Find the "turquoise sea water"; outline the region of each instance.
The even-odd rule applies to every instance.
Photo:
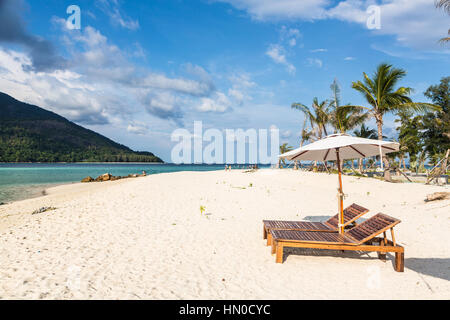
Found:
[[[149,174],[153,174],[182,171],[206,171],[223,170],[225,165],[177,165],[171,164],[123,163],[81,163],[77,164],[0,164],[0,203],[4,203],[36,196],[41,195],[46,188],[57,185],[79,182],[85,177],[90,176],[94,178],[105,173],[110,173],[116,176],[125,176],[129,174],[140,173],[144,170]],[[237,168],[240,166],[236,165],[233,167]]]

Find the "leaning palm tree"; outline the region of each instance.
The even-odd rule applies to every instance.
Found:
[[[279,150],[280,150],[280,154],[283,154],[292,150],[293,150],[293,147],[289,146],[288,147],[288,143],[283,143],[285,144],[280,145]],[[278,167],[281,168],[281,164],[286,165],[285,160],[280,158],[278,163]]]
[[[364,112],[361,108],[352,108],[345,106],[341,106],[334,110],[331,115],[333,124],[335,127],[337,132],[344,133],[348,131],[353,129],[359,125],[363,124],[368,118],[368,114]]]
[[[383,135],[383,117],[387,114],[397,112],[401,110],[410,110],[414,112],[424,112],[430,110],[440,110],[440,107],[429,103],[414,103],[409,96],[413,88],[405,87],[396,87],[399,81],[406,76],[406,71],[402,69],[392,67],[392,65],[383,63],[378,66],[376,71],[371,78],[365,73],[363,73],[364,78],[363,81],[357,81],[352,83],[352,88],[356,90],[362,94],[366,100],[369,106],[345,106],[348,108],[358,108],[365,109],[369,117],[373,117],[375,119],[378,131],[378,139],[382,141]],[[389,163],[385,157],[383,161],[385,165],[385,180],[390,181]]]
[[[436,2],[435,3],[437,8],[441,8],[445,10],[450,16],[450,0],[436,0]],[[442,42],[448,42],[450,41],[450,37],[446,37],[439,40]],[[448,31],[448,35],[450,36],[450,28]]]
[[[335,78],[330,87],[332,91],[332,99],[330,103],[332,110],[330,114],[330,123],[334,128],[336,133],[344,133],[350,130],[363,123],[367,120],[367,114],[360,108],[351,108],[344,106],[340,106],[340,87]]]
[[[307,120],[309,120],[305,117],[302,130],[301,131],[301,138],[300,147],[302,147],[304,143],[311,139],[311,132],[307,130]]]
[[[326,127],[330,120],[329,111],[329,103],[327,100],[319,102],[317,96],[313,101],[311,108],[301,103],[293,103],[291,107],[298,110],[302,111],[305,115],[306,119],[310,122],[311,130],[309,133],[309,139],[313,139],[318,140],[324,136],[328,135]],[[305,130],[305,128],[302,129]]]
[[[301,142],[300,146],[302,146],[304,142],[310,140],[314,141],[319,140],[328,135],[327,130],[327,125],[330,121],[330,105],[327,100],[320,102],[317,97],[315,97],[312,104],[311,108],[301,103],[294,103],[290,106],[294,109],[299,110],[303,112],[305,116],[305,120],[303,128],[301,132]],[[309,121],[311,128],[308,132],[306,129],[306,123]],[[318,169],[317,168],[317,161],[314,162],[314,170]]]

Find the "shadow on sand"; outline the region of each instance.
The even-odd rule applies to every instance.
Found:
[[[405,269],[409,269],[421,274],[450,281],[450,258],[405,258]],[[284,250],[284,261],[291,255],[317,256],[330,257],[349,259],[378,260],[377,255],[370,255],[366,252],[348,251],[343,252],[338,250],[323,250],[300,248],[292,248],[286,247]],[[391,253],[387,253],[386,262],[390,264],[391,262],[394,268],[395,259],[394,255]]]
[[[312,222],[323,222],[332,217],[330,216],[306,216],[302,219],[304,220]]]
[[[333,216],[306,216],[302,219],[304,220],[312,222],[324,222],[328,220],[328,219],[332,217]],[[367,220],[368,219],[363,218],[359,218],[356,222],[359,224]]]
[[[430,276],[450,281],[450,258],[405,258],[405,268],[407,268],[417,272],[421,274]]]

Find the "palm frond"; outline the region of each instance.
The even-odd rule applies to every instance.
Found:
[[[400,108],[405,108],[413,111],[419,113],[423,113],[432,111],[436,112],[440,112],[443,110],[440,106],[429,103],[417,103],[411,102],[409,103],[405,103],[400,106]]]
[[[370,104],[375,107],[376,107],[377,103],[377,101],[375,97],[372,94],[373,91],[360,81],[357,81],[352,83],[352,88],[358,91],[362,94],[363,94],[366,99],[368,102]]]
[[[435,3],[435,4],[437,8],[441,8],[449,14],[450,14],[450,0],[436,0]]]
[[[365,126],[364,122],[361,126],[359,130],[356,130],[353,132],[355,136],[363,138],[372,139],[377,139],[378,137],[377,131],[375,129],[371,129]]]
[[[332,91],[333,97],[333,99],[330,105],[332,104],[335,107],[333,108],[338,108],[340,105],[340,96],[341,90],[339,84],[337,83],[337,79],[334,79],[334,80],[330,87]]]

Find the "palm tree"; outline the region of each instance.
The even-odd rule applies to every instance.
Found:
[[[293,150],[293,147],[289,146],[288,147],[288,143],[283,143],[285,144],[280,145],[279,150],[280,150],[280,154],[283,154],[292,150]],[[283,165],[286,165],[285,160],[280,158],[279,160],[278,167],[281,168],[281,163],[283,163]]]
[[[358,137],[362,138],[373,139],[377,139],[378,135],[377,136],[377,132],[375,129],[371,129],[365,126],[364,122],[361,126],[359,130],[358,129],[353,131],[353,134]],[[362,174],[364,170],[363,165],[363,159],[358,159],[359,170]]]
[[[406,76],[406,71],[399,68],[393,68],[392,65],[383,63],[378,66],[376,71],[371,78],[365,73],[363,73],[364,78],[363,81],[357,81],[352,83],[352,88],[360,92],[367,101],[370,107],[356,106],[346,106],[349,108],[361,108],[366,110],[369,117],[375,118],[378,131],[378,139],[382,141],[383,135],[383,119],[384,115],[402,110],[409,110],[415,112],[423,112],[429,110],[440,110],[440,107],[429,103],[414,103],[409,96],[413,88],[405,87],[396,87],[399,81]],[[383,160],[386,166],[385,173],[385,180],[390,181],[389,163],[385,157]]]
[[[436,4],[435,2],[437,8],[443,8],[450,16],[450,0],[436,0]],[[443,42],[446,42],[450,41],[450,37],[445,37],[447,38],[443,38],[439,41]],[[450,28],[448,31],[448,35],[450,36]]]
[[[311,132],[310,132],[306,130],[307,120],[309,120],[305,117],[302,130],[301,133],[301,138],[300,147],[302,147],[304,143],[305,142],[309,140],[310,140],[311,136]]]
[[[330,87],[332,91],[333,96],[333,100],[330,102],[330,106],[332,106],[332,111],[330,115],[330,123],[334,128],[336,133],[344,133],[354,128],[359,125],[364,123],[368,117],[366,113],[360,108],[350,108],[346,106],[340,106],[340,87],[335,78]]]
[[[362,124],[359,130],[358,129],[353,132],[355,136],[363,138],[372,139],[377,139],[378,137],[377,133],[375,129],[371,129],[365,126],[365,124]]]
[[[312,104],[311,108],[301,103],[294,103],[290,106],[294,109],[302,111],[305,115],[305,120],[303,128],[301,134],[301,142],[300,146],[303,146],[303,142],[310,140],[314,141],[319,140],[328,135],[326,126],[330,121],[330,116],[329,103],[327,100],[319,102],[317,97],[315,97]],[[306,124],[308,120],[310,122],[311,130],[309,131],[306,130]],[[314,170],[318,169],[317,168],[317,161],[314,162]]]
[[[310,122],[311,130],[308,135],[309,139],[314,138],[318,140],[327,135],[328,135],[327,131],[326,126],[330,121],[329,110],[329,103],[327,100],[319,102],[317,97],[315,97],[312,104],[311,108],[301,103],[293,103],[291,107],[298,110],[302,111],[305,115],[308,122]],[[302,130],[305,131],[305,126]]]
[[[368,118],[368,114],[363,111],[362,109],[358,108],[350,108],[346,106],[342,106],[337,109],[333,110],[333,112],[331,116],[333,120],[334,125],[336,125],[336,131],[339,131],[340,133],[344,133],[354,128],[359,125],[363,124]]]
[[[340,93],[340,87],[338,83],[336,77],[330,87],[331,90],[333,95],[333,98],[330,104],[334,109],[334,117],[332,114],[331,118],[331,122],[332,124],[335,129],[335,133],[337,133],[337,132],[340,127],[339,122],[340,124],[338,117],[336,116],[336,112],[340,107],[340,102],[341,98]]]

